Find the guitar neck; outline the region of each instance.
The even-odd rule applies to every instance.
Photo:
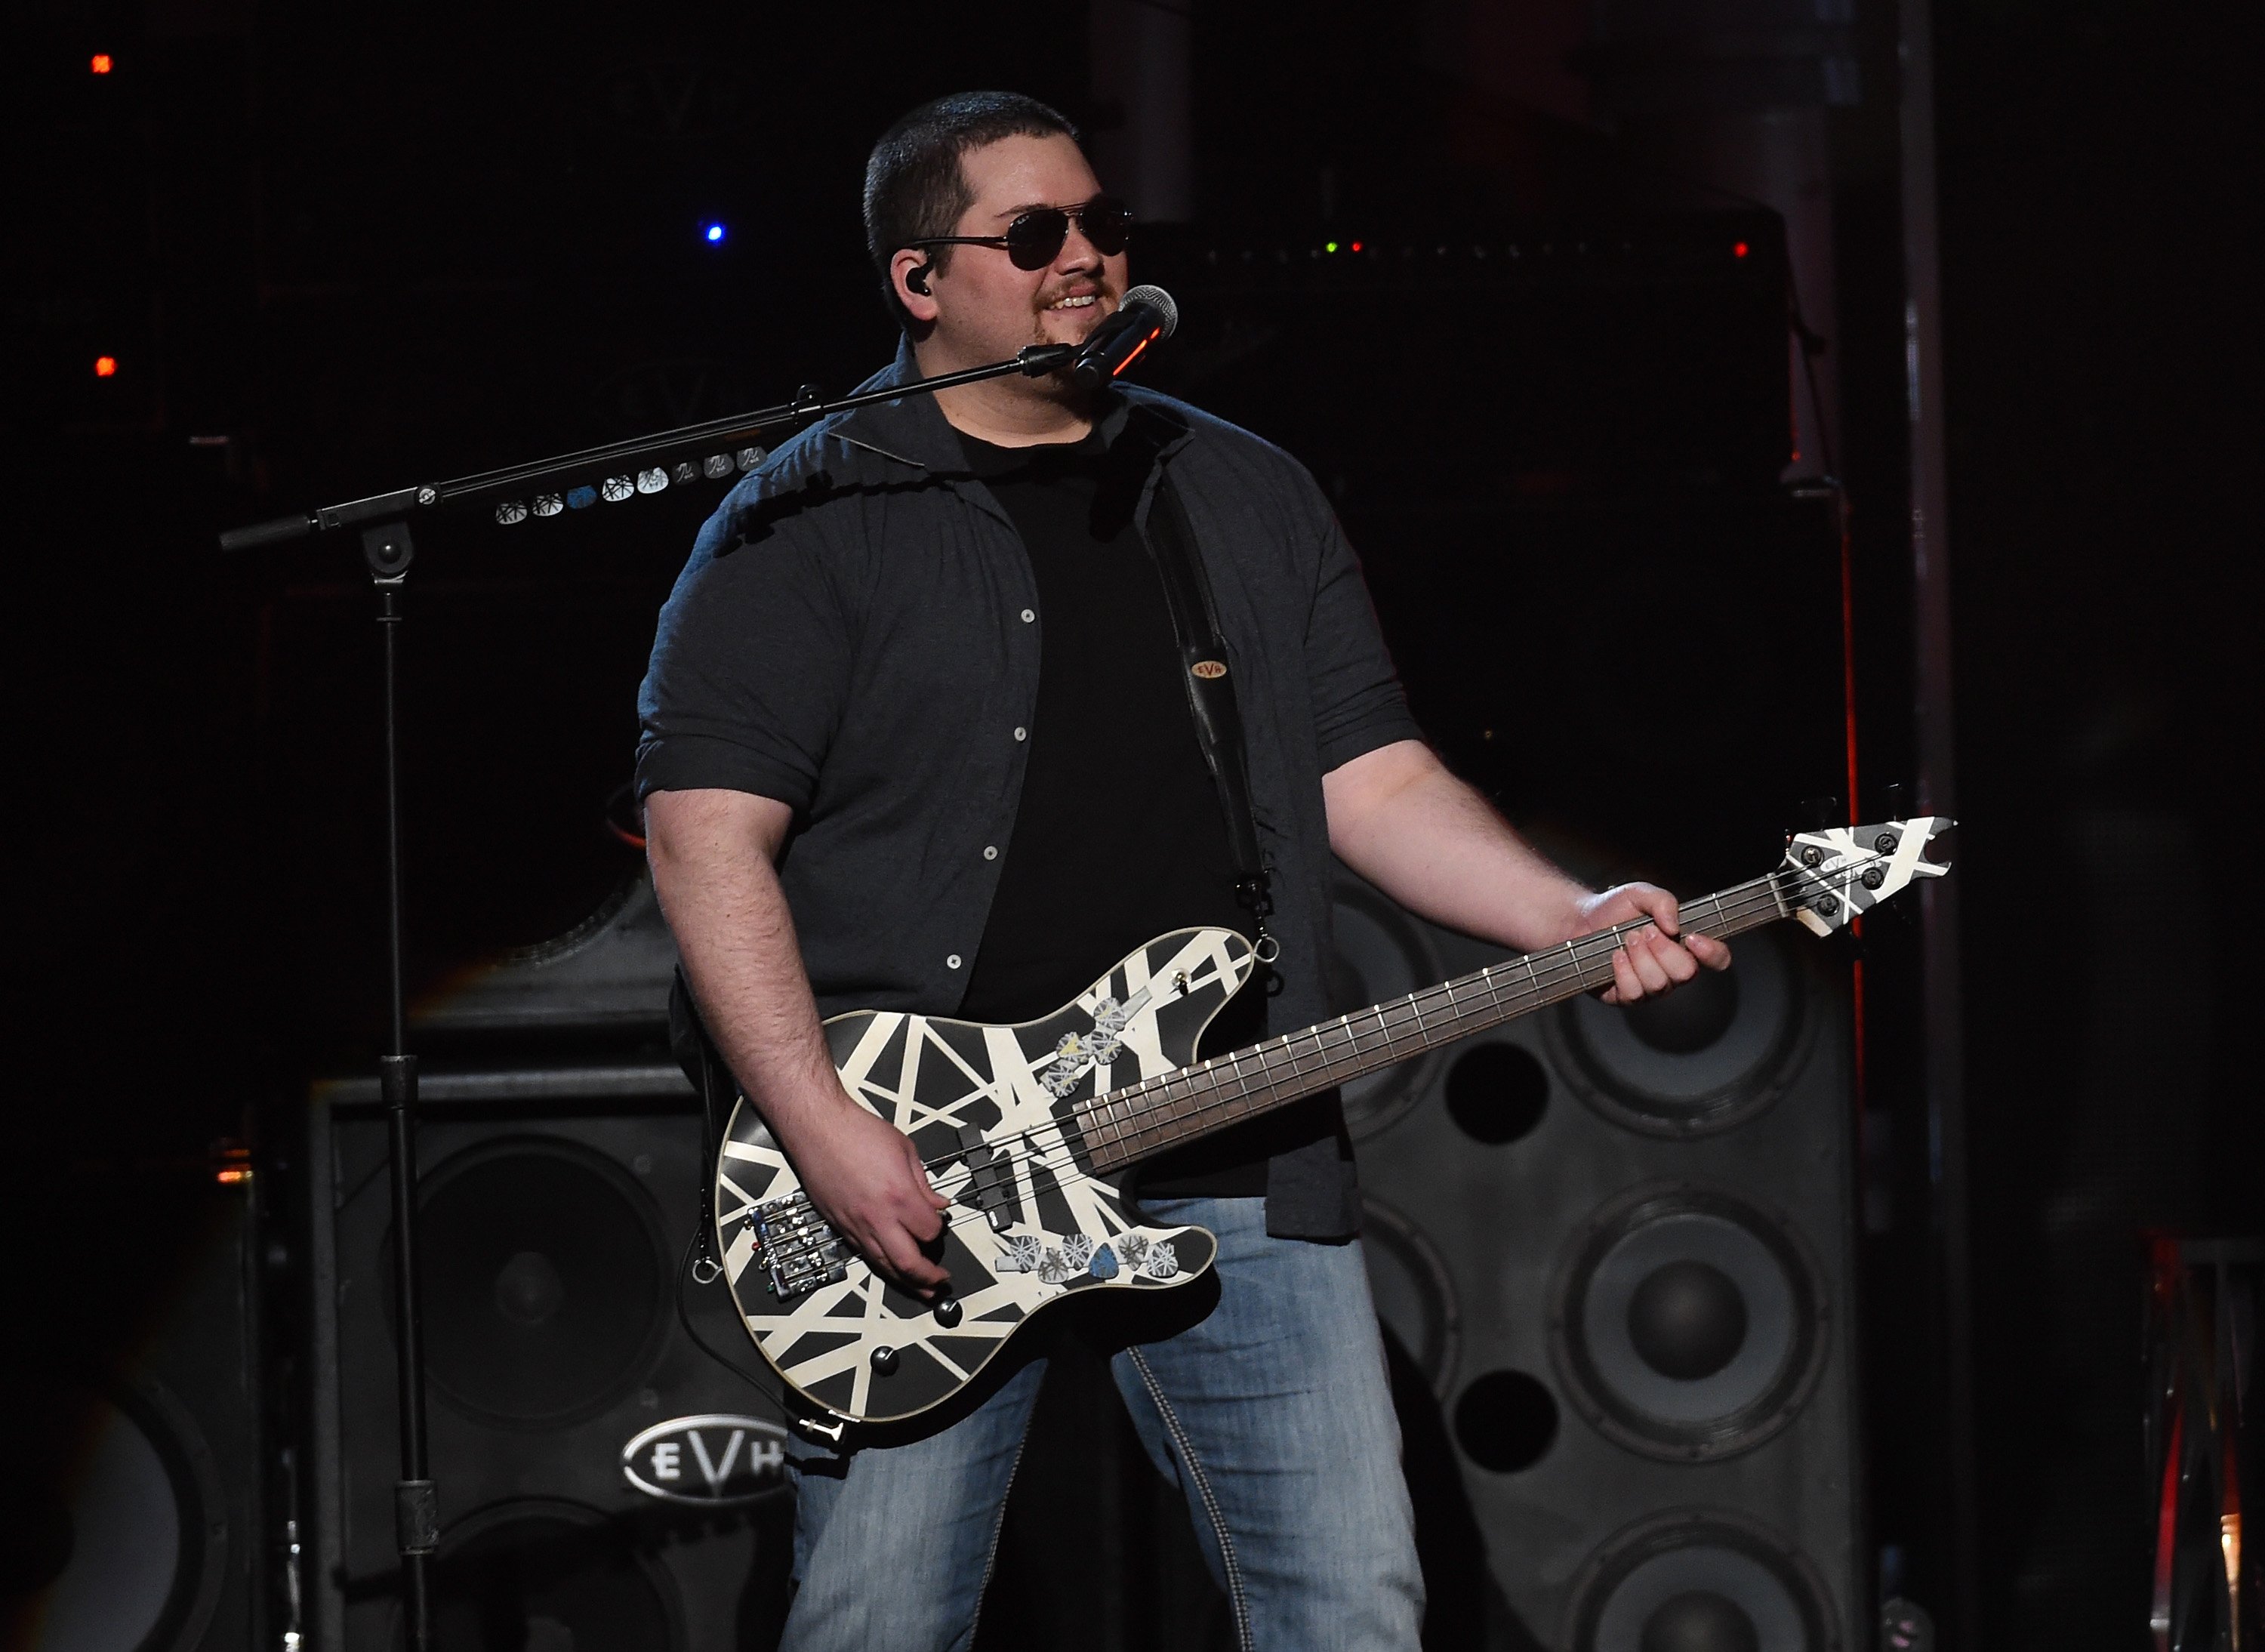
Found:
[[[1091,1162],[1103,1174],[1538,1009],[1613,984],[1612,957],[1628,934],[1649,921],[1641,920],[1533,953],[1187,1068],[1090,1098],[1080,1105],[1080,1120]],[[1724,938],[1790,914],[1773,873],[1681,906],[1684,929]]]

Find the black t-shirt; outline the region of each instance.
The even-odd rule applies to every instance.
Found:
[[[1120,490],[1106,486],[1108,458],[1097,433],[1074,443],[1005,448],[961,433],[962,448],[1022,535],[1039,595],[1040,680],[1025,774],[1012,833],[960,1016],[994,1023],[1035,1019],[1059,1008],[1134,948],[1168,930],[1202,924],[1249,933],[1249,920],[1237,901],[1219,794],[1198,744],[1161,578]],[[1264,1194],[1269,1157],[1332,1132],[1327,1112],[1300,1104],[1191,1145],[1145,1166],[1140,1185],[1149,1194]],[[1263,977],[1233,999],[1206,1033],[1205,1056],[1255,1043],[1265,1034]]]

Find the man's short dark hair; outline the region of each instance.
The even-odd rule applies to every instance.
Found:
[[[863,193],[863,218],[870,254],[881,274],[890,310],[908,331],[914,323],[896,297],[888,273],[893,252],[919,239],[950,234],[973,200],[960,164],[964,154],[1009,137],[1064,135],[1082,143],[1079,129],[1058,111],[1029,97],[1001,91],[951,94],[923,105],[902,117],[878,141],[868,161]],[[945,269],[952,247],[934,248],[930,261],[938,273]]]

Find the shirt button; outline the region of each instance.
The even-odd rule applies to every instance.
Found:
[[[996,846],[986,846],[982,851],[983,858],[988,861],[995,860],[999,855]]]
[[[962,959],[960,955],[955,953],[948,956],[946,962],[947,968],[956,971],[962,966]]]
[[[1027,738],[1027,728],[1018,726],[1013,731],[1013,738],[1018,742],[1025,741]]]
[[[1025,608],[1021,612],[1021,619],[1027,623],[1035,622],[1036,616],[1034,610]]]

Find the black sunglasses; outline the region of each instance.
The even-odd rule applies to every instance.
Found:
[[[1004,247],[1016,268],[1033,271],[1049,266],[1063,249],[1073,219],[1089,243],[1105,257],[1121,253],[1128,243],[1132,215],[1123,200],[1099,194],[1079,207],[1038,207],[1017,215],[1002,236],[983,237],[947,236],[923,238],[905,244],[912,248],[965,244]]]

